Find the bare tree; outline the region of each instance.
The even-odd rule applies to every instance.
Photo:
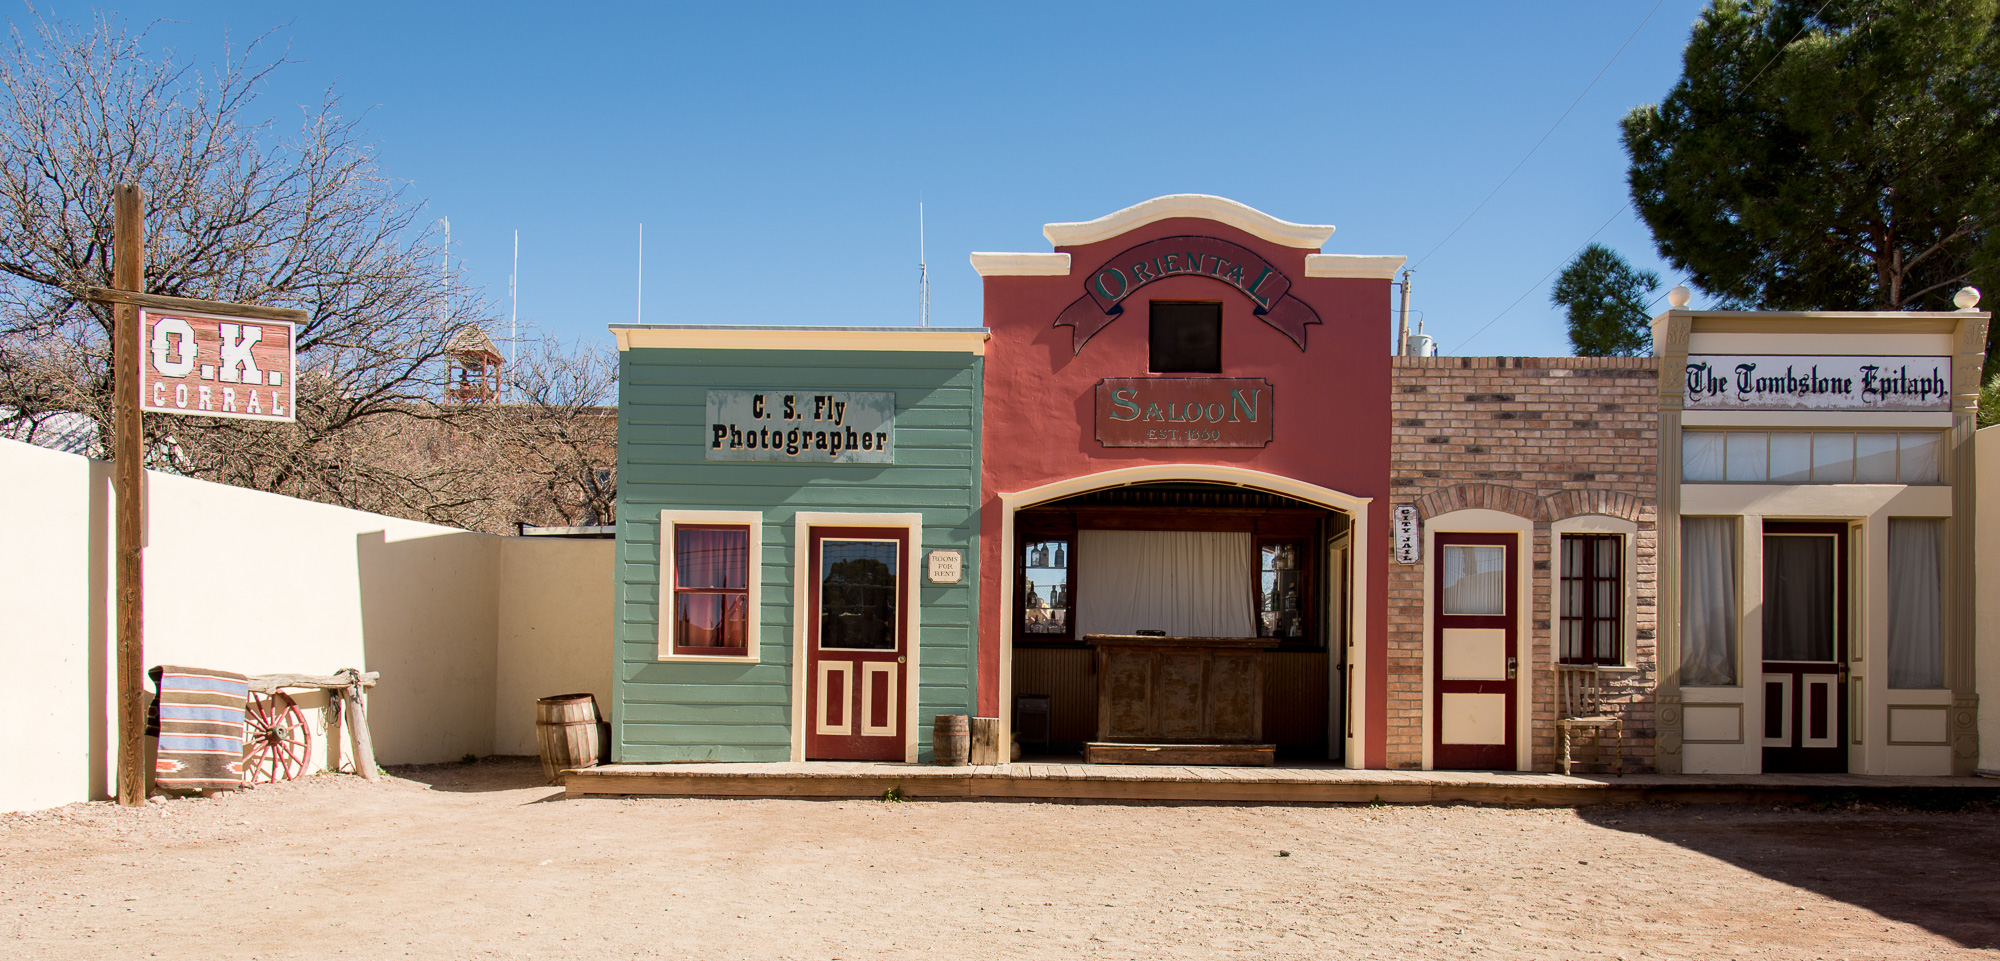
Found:
[[[546,526],[594,526],[615,523],[618,411],[611,405],[617,378],[617,359],[605,346],[563,342],[559,338],[538,335],[522,344],[514,362],[504,369],[502,403],[485,410],[481,428],[488,441],[500,484],[494,495],[508,505],[514,520]]]
[[[451,458],[428,458],[397,438],[417,425],[464,417],[464,408],[440,403],[444,355],[452,333],[491,314],[481,297],[450,294],[439,237],[402,184],[381,177],[355,118],[343,114],[331,90],[286,131],[256,110],[259,89],[284,60],[264,54],[261,39],[200,69],[177,61],[110,17],[80,27],[39,18],[27,33],[11,24],[0,68],[0,427],[30,428],[64,412],[88,416],[108,438],[115,372],[111,362],[109,309],[81,300],[81,289],[111,282],[112,192],[117,183],[139,183],[148,197],[146,290],[152,293],[302,308],[312,317],[298,334],[299,368],[294,425],[173,416],[148,419],[148,456],[154,463],[192,476],[446,524],[481,519],[487,497],[471,468]]]

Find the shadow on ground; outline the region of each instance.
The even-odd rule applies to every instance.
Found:
[[[429,786],[433,790],[457,793],[485,793],[546,787],[553,792],[560,792],[560,786],[547,784],[539,760],[531,756],[503,756],[495,755],[468,762],[421,765],[392,766],[386,769],[393,776]]]
[[[1598,807],[1579,809],[1579,817],[1610,829],[1643,834],[1717,859],[1765,877],[1919,927],[1973,949],[2000,948],[2000,830],[2000,807],[1989,801],[1955,798],[1930,792],[1893,807],[1830,795],[1815,805],[1777,809],[1734,806],[1684,806]],[[1910,808],[1953,812],[1915,815]]]

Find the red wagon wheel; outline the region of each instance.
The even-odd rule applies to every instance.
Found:
[[[249,701],[245,711],[244,780],[249,783],[261,784],[294,779],[306,773],[311,757],[311,733],[296,703],[285,692],[276,692],[269,699]]]

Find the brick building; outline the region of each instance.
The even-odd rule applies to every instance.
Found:
[[[1630,601],[1621,604],[1616,663],[1606,665],[1609,701],[1623,719],[1622,742],[1614,746],[1628,768],[1651,768],[1657,596],[1657,428],[1658,366],[1655,358],[1394,357],[1391,497],[1397,504],[1414,504],[1426,530],[1479,529],[1466,523],[1485,511],[1518,519],[1529,532],[1530,610],[1525,676],[1529,677],[1530,770],[1552,770],[1556,763],[1554,668],[1556,540],[1564,534],[1597,531],[1631,539]],[[1428,638],[1427,564],[1387,563],[1390,687],[1388,767],[1430,768]]]

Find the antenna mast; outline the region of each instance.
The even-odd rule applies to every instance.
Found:
[[[450,226],[448,217],[441,217],[441,222],[443,226],[443,242],[440,267],[441,289],[441,299],[440,304],[441,320],[449,323],[449,309],[448,305],[449,291],[449,260]]]
[[[637,301],[635,323],[643,323],[643,222],[639,223],[638,240]]]
[[[513,232],[513,258],[509,281],[510,311],[509,348],[508,365],[511,370],[516,358],[518,338],[518,294],[517,290],[518,274],[518,229]]]
[[[919,285],[919,304],[920,326],[928,327],[929,293],[927,270],[927,261],[925,255],[924,220],[924,205],[920,199],[919,212],[919,268],[920,272]]]

